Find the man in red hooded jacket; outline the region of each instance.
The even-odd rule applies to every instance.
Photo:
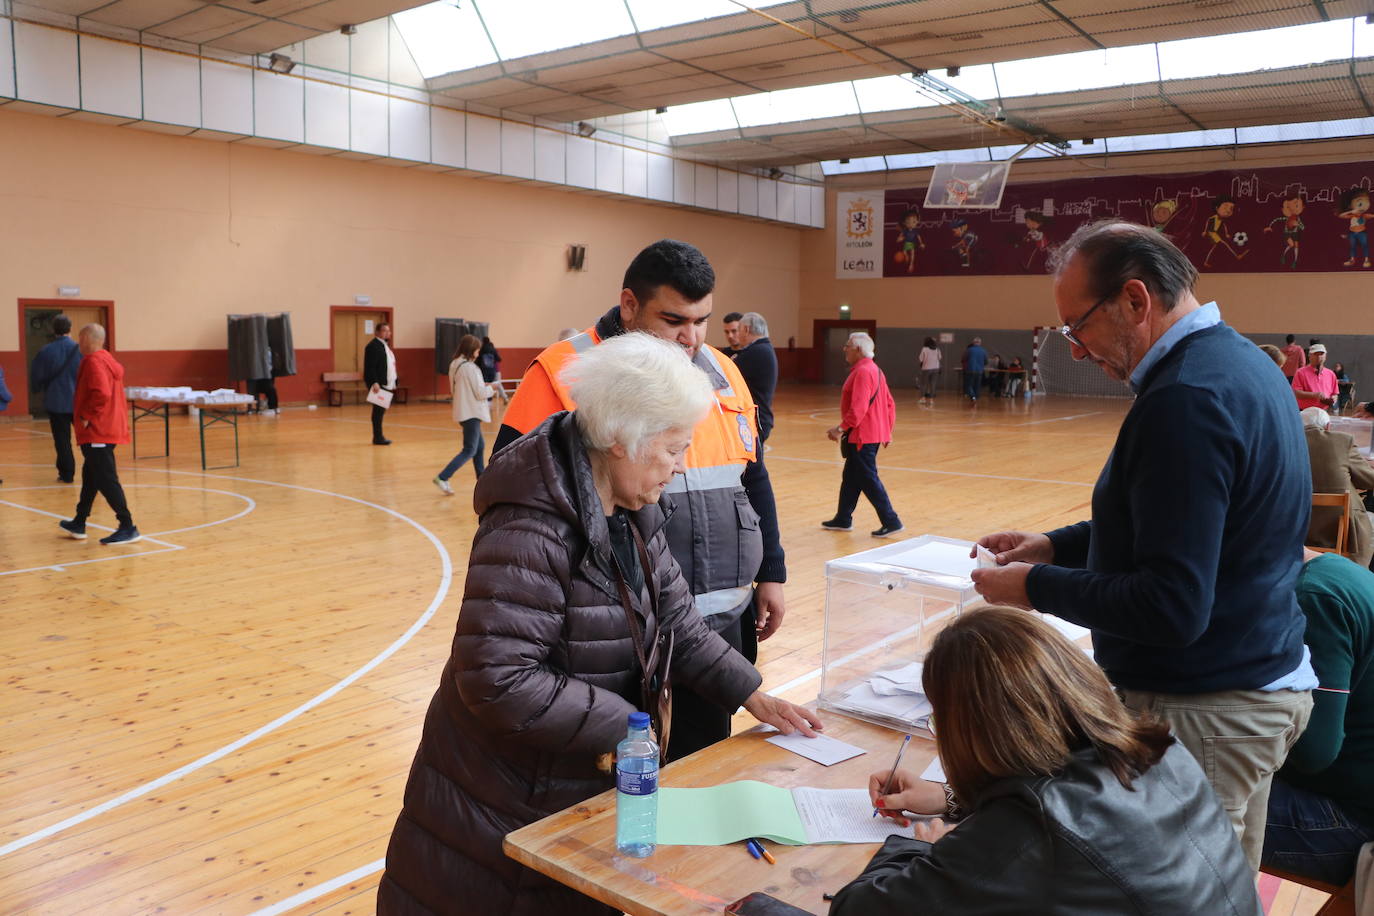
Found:
[[[105,347],[106,331],[100,324],[89,324],[82,328],[79,337],[79,346],[83,356],[78,375],[73,408],[73,423],[83,458],[81,494],[74,518],[58,522],[59,526],[74,539],[86,539],[85,527],[97,492],[104,497],[117,517],[118,527],[111,535],[101,539],[102,544],[129,544],[141,540],[141,535],[133,522],[117,472],[114,453],[116,445],[130,442],[128,411],[123,382],[125,370]]]

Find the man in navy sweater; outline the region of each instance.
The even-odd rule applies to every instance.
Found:
[[[774,424],[772,405],[778,377],[778,364],[776,354],[770,340],[767,322],[758,312],[748,312],[739,318],[734,352],[732,356],[751,393],[757,409],[757,423],[760,442],[766,441]]]
[[[1230,816],[1251,864],[1258,869],[1271,778],[1307,724],[1316,680],[1303,640],[1304,622],[1294,594],[1310,512],[1311,479],[1301,425],[1283,374],[1261,351],[1222,322],[1215,302],[1200,306],[1192,291],[1198,275],[1190,261],[1161,234],[1133,224],[1105,222],[1084,226],[1057,252],[1053,294],[1075,359],[1092,359],[1109,377],[1130,382],[1137,395],[1093,491],[1091,520],[1043,534],[999,532],[978,541],[997,555],[999,567],[973,572],[977,589],[989,602],[1037,609],[1092,628],[1096,658],[1131,708],[1152,712],[1169,722],[1178,738],[1198,759]]]

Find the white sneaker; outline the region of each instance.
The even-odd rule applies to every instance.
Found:
[[[448,481],[442,479],[436,476],[433,480],[433,482],[445,495],[453,495],[454,491]]]

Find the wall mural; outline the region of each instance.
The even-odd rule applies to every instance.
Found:
[[[1154,227],[1182,249],[1202,273],[1373,271],[1369,238],[1374,235],[1371,190],[1374,185],[1374,161],[1250,170],[1092,178],[1008,186],[997,210],[925,210],[926,188],[841,193],[836,225],[841,238],[854,223],[855,202],[882,213],[881,229],[874,225],[869,238],[881,232],[881,263],[857,272],[844,259],[843,237],[837,275],[891,277],[1044,274],[1051,251],[1082,223],[1104,218],[1122,219]]]

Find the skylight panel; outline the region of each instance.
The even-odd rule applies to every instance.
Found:
[[[1346,119],[1237,128],[1237,142],[1246,143],[1279,142],[1374,135],[1374,117],[1369,118]]]
[[[505,60],[561,49],[634,33],[635,29],[623,0],[498,0],[491,2],[472,0],[480,13],[498,53]]]
[[[940,163],[953,162],[961,163],[972,162],[987,162],[990,157],[987,149],[982,147],[965,149],[889,155],[886,157],[889,169],[904,169],[930,167]]]
[[[1352,53],[1354,57],[1374,57],[1374,24],[1368,23],[1365,19],[1351,19],[1353,34],[1352,42],[1353,46]]]
[[[939,103],[920,92],[909,78],[895,75],[853,81],[852,85],[858,100],[860,111],[864,113],[872,113],[934,106]]]
[[[736,97],[733,102],[741,126],[748,127],[810,120],[859,113],[859,106],[850,82],[843,82]]]
[[[728,129],[736,129],[740,126],[729,98],[670,106],[662,116],[665,128],[670,136],[676,136],[711,132]]]
[[[1155,82],[1160,78],[1154,45],[1138,45],[1128,47],[1080,52],[998,63],[994,67],[998,86],[1004,98],[1077,91],[1108,87]]]
[[[447,0],[432,3],[395,14],[392,18],[422,75],[427,79],[456,71],[479,67],[493,63],[498,59],[472,4],[466,3],[459,7]]]
[[[636,26],[641,32],[747,12],[746,5],[732,0],[624,0],[630,10]],[[758,9],[774,6],[791,0],[747,0],[747,6]]]
[[[868,172],[884,170],[888,167],[883,156],[862,157],[846,160],[832,160],[821,162],[822,174],[829,175]]]
[[[1178,149],[1232,145],[1237,141],[1233,128],[1175,132],[1107,138],[1107,149],[1113,153],[1139,151]]]
[[[1244,73],[1267,69],[1276,69],[1349,58],[1352,50],[1352,21],[1348,19],[1258,31],[1164,42],[1158,45],[1161,76],[1165,80],[1193,78]]]

